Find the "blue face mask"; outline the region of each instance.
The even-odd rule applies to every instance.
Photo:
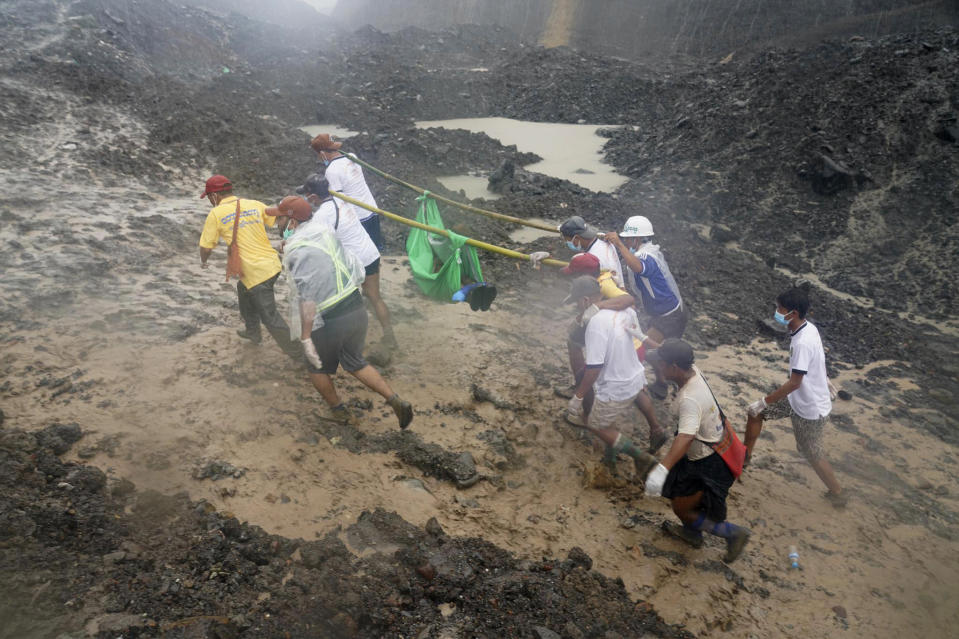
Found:
[[[292,228],[288,228],[284,230],[282,235],[284,240],[288,239],[292,236],[295,231],[296,230]]]
[[[785,315],[781,313],[777,310],[774,314],[775,321],[782,325],[788,325],[789,321],[786,319]]]
[[[571,241],[566,241],[566,244],[569,249],[575,252],[579,252],[581,250]]]

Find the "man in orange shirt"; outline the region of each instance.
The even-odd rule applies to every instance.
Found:
[[[274,293],[274,284],[281,271],[278,254],[269,242],[265,227],[275,225],[275,218],[265,215],[266,205],[258,201],[241,199],[239,203],[240,215],[237,233],[237,241],[243,274],[236,286],[240,313],[246,325],[245,330],[237,331],[239,336],[258,344],[262,341],[261,322],[285,352],[297,360],[301,359],[299,347],[291,340],[288,325],[277,311]],[[215,175],[207,180],[205,189],[200,198],[209,198],[213,206],[206,219],[199,243],[201,267],[207,269],[207,261],[220,239],[231,244],[238,199],[233,193],[233,186],[229,179],[221,175]]]

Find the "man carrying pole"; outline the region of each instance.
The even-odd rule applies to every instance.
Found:
[[[201,268],[207,268],[209,257],[221,238],[230,246],[235,238],[242,273],[236,286],[240,314],[245,324],[245,329],[236,331],[239,336],[258,344],[262,341],[261,324],[266,326],[267,330],[286,353],[296,359],[300,358],[299,349],[290,341],[289,328],[276,309],[274,286],[281,270],[280,259],[268,239],[265,226],[274,226],[276,220],[267,214],[265,204],[255,200],[241,199],[234,195],[232,181],[221,175],[215,175],[207,180],[202,198],[208,198],[213,206],[206,219],[199,243]]]

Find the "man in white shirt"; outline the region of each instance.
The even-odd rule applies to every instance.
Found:
[[[337,200],[329,195],[330,186],[325,176],[313,173],[297,191],[305,197],[316,210],[313,220],[320,220],[334,229],[337,238],[347,250],[355,254],[364,267],[366,275],[362,285],[363,295],[369,299],[375,314],[382,327],[384,345],[390,348],[396,348],[396,340],[391,324],[390,313],[380,293],[380,252],[358,218],[357,209],[347,202]]]
[[[311,142],[311,146],[325,166],[325,175],[331,189],[358,200],[369,206],[377,208],[377,203],[365,179],[362,167],[340,152],[343,143],[334,140],[330,134],[324,133],[316,136]],[[383,251],[383,243],[379,215],[361,208],[357,213],[361,223],[378,249]]]
[[[581,276],[573,280],[569,296],[563,302],[567,304],[576,304],[586,323],[585,344],[585,370],[567,409],[568,416],[575,422],[582,423],[606,444],[605,463],[615,472],[616,458],[621,453],[633,458],[637,480],[642,480],[655,462],[655,458],[635,446],[630,438],[620,431],[620,426],[631,427],[634,421],[633,403],[646,384],[644,368],[637,358],[630,329],[638,329],[638,320],[633,309],[618,310],[600,309],[595,305],[603,299],[600,283],[591,276]],[[584,418],[583,399],[592,387],[594,400],[588,416]]]
[[[591,226],[586,224],[581,216],[572,216],[558,227],[569,249],[575,252],[585,252],[596,256],[600,263],[600,270],[612,272],[615,283],[619,288],[624,288],[623,269],[616,248],[603,239],[598,238],[597,230]]]
[[[664,341],[660,348],[648,354],[648,359],[658,359],[665,378],[679,386],[678,400],[679,412],[677,435],[665,458],[651,470],[646,482],[646,494],[670,498],[673,511],[684,525],[665,524],[663,530],[698,548],[703,546],[703,531],[726,539],[727,553],[724,559],[728,564],[739,557],[751,534],[749,529],[727,522],[726,498],[735,478],[725,461],[711,446],[723,438],[724,428],[718,403],[701,373],[693,364],[694,356],[692,348],[682,340],[671,338]]]
[[[761,431],[764,420],[790,417],[798,451],[807,459],[817,474],[829,490],[824,496],[837,508],[843,508],[848,500],[825,455],[823,444],[823,432],[832,408],[831,394],[826,371],[824,350],[818,328],[806,319],[810,304],[807,291],[795,286],[779,295],[774,318],[777,322],[788,327],[791,335],[790,352],[790,374],[788,380],[773,392],[749,405],[745,442],[748,462]]]

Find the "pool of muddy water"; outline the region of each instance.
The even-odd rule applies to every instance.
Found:
[[[570,181],[585,188],[599,192],[612,192],[625,183],[627,178],[616,173],[611,165],[604,163],[602,152],[606,140],[597,133],[607,126],[592,124],[577,124],[530,122],[498,118],[472,118],[415,122],[418,128],[464,129],[473,132],[484,133],[506,145],[515,145],[519,151],[535,153],[544,159],[538,162],[525,166],[527,170]],[[438,178],[446,187],[455,190],[463,189],[468,197],[492,199],[496,196],[487,190],[485,176],[451,176]]]

